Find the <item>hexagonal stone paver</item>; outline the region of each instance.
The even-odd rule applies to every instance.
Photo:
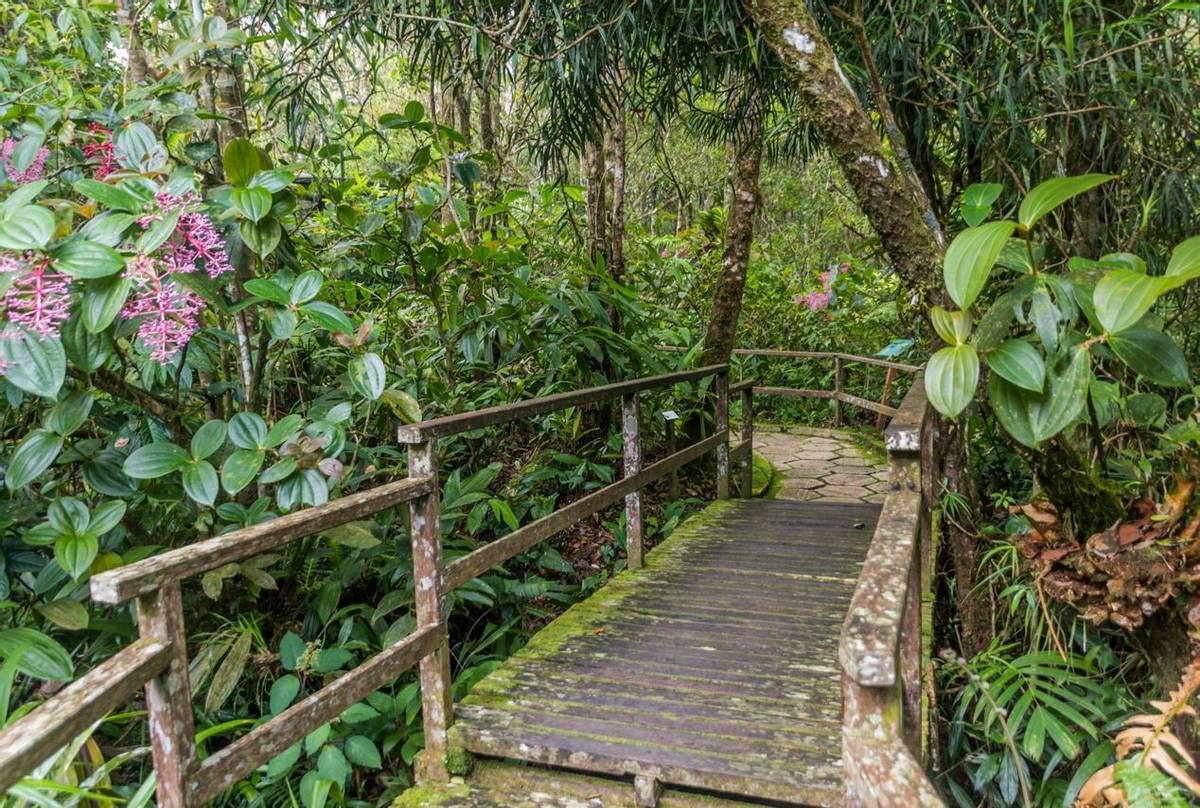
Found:
[[[888,488],[888,473],[885,467],[877,465],[858,448],[846,434],[833,430],[811,427],[795,427],[783,432],[757,431],[754,436],[754,450],[772,462],[782,478],[777,495],[782,499],[835,501],[842,502],[881,501]]]

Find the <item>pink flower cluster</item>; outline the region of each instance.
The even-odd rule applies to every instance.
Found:
[[[6,173],[9,179],[19,185],[36,181],[42,178],[49,149],[45,146],[40,147],[32,163],[23,171],[18,171],[11,159],[13,153],[19,144],[18,140],[11,138],[7,138],[0,147],[0,158],[4,161]]]
[[[814,312],[827,308],[834,298],[834,284],[840,274],[847,274],[850,270],[850,263],[843,262],[826,270],[819,275],[822,285],[822,290],[798,294],[792,300],[798,305],[805,305]]]
[[[3,299],[3,314],[9,323],[22,326],[42,339],[58,336],[60,327],[70,317],[70,278],[64,274],[51,271],[51,259],[28,253],[19,256],[12,253],[0,253],[0,274],[16,273]]]
[[[199,326],[199,315],[204,307],[203,299],[198,295],[176,284],[171,278],[173,271],[166,262],[140,254],[128,263],[125,274],[134,284],[134,292],[122,308],[121,316],[126,319],[143,318],[138,327],[138,334],[154,361],[165,363],[175,356],[189,341]]]
[[[210,278],[214,279],[233,270],[223,239],[208,216],[197,208],[200,197],[193,192],[180,197],[162,192],[155,196],[160,210],[141,219],[142,227],[149,227],[151,223],[177,210],[181,211],[174,233],[163,246],[164,260],[172,272],[189,273],[195,272],[203,266]]]
[[[94,138],[93,142],[84,145],[82,151],[85,159],[94,164],[94,177],[98,180],[103,180],[116,170],[116,163],[111,131],[93,122],[88,127],[89,135]]]

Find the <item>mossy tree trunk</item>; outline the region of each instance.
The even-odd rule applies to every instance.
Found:
[[[759,183],[763,146],[763,115],[756,91],[755,101],[749,106],[752,111],[741,129],[730,134],[727,150],[731,162],[726,191],[726,223],[721,270],[713,296],[711,311],[700,364],[705,365],[727,362],[734,346],[745,286],[755,220],[759,204]]]

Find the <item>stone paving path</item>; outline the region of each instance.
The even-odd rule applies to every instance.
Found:
[[[753,451],[769,460],[783,479],[777,495],[779,499],[832,502],[882,502],[888,479],[886,466],[878,464],[859,448],[847,434],[838,430],[796,426],[783,428],[755,429]]]

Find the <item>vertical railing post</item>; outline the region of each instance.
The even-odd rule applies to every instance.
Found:
[[[676,419],[674,411],[664,416],[664,420],[666,433],[666,448],[668,456],[675,454],[677,450],[675,427],[674,423]],[[670,474],[669,479],[669,500],[673,501],[678,498],[679,486],[679,478],[677,469],[673,469]]]
[[[640,435],[640,400],[637,392],[622,395],[622,431],[624,459],[624,477],[629,478],[635,476],[641,471],[642,459]],[[643,524],[640,489],[626,494],[625,501],[627,557],[627,565],[629,569],[640,569],[643,565]]]
[[[433,438],[420,443],[410,443],[408,449],[409,477],[429,477],[432,483],[430,492],[410,502],[413,569],[416,621],[418,629],[441,624],[441,641],[436,650],[422,659],[419,667],[425,747],[414,768],[418,780],[444,782],[450,779],[446,768],[447,738],[452,708],[449,644],[447,630],[440,525],[440,496],[436,452],[437,439]]]
[[[717,499],[729,499],[729,442],[728,438],[729,418],[729,376],[727,367],[716,374],[715,423],[715,429],[717,434],[725,433],[725,437],[716,447],[717,468]]]
[[[747,445],[741,463],[741,497],[746,498],[753,498],[753,492],[753,387],[747,386],[741,390],[741,441]]]
[[[145,690],[152,758],[157,780],[156,788],[157,804],[163,808],[188,808],[196,804],[190,794],[191,776],[196,758],[184,619],[180,583],[172,580],[151,593],[140,596],[137,601],[139,636],[170,643],[172,647],[171,660],[164,671],[146,684]]]
[[[842,403],[841,398],[844,376],[843,359],[839,354],[835,359],[834,402],[834,419],[835,427],[841,427],[843,422],[842,419]]]

